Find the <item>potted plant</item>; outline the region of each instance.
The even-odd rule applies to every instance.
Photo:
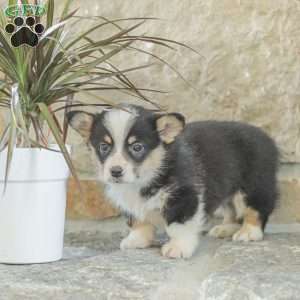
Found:
[[[27,0],[19,1],[8,1],[9,10],[0,13],[0,110],[9,116],[9,121],[0,139],[0,263],[38,263],[59,260],[62,256],[66,198],[66,181],[70,171],[78,181],[66,141],[68,127],[65,115],[72,107],[85,106],[100,106],[115,105],[115,101],[102,98],[102,91],[111,90],[133,95],[144,101],[148,101],[147,92],[154,90],[138,88],[129,78],[127,74],[149,67],[149,65],[137,65],[123,70],[111,60],[122,51],[128,51],[128,56],[137,51],[151,56],[160,62],[169,65],[165,61],[146,50],[135,47],[135,43],[152,43],[172,50],[174,45],[185,45],[166,39],[144,35],[135,34],[135,30],[143,25],[149,19],[145,18],[137,18],[110,20],[100,17],[94,17],[94,24],[83,30],[86,19],[77,15],[78,10],[70,11],[70,0],[66,0],[59,18],[54,19],[54,0],[48,0],[44,9],[35,1],[32,6]],[[106,38],[91,38],[92,34],[113,25],[115,32]],[[80,92],[90,95],[96,100],[92,103],[84,103],[74,100],[74,95]],[[23,27],[27,27],[35,34],[34,43],[21,36],[19,30]],[[133,23],[129,27],[123,28],[124,21]],[[55,140],[55,145],[51,144],[51,140]]]

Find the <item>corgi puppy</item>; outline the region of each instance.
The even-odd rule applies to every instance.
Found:
[[[105,192],[114,205],[133,217],[135,221],[128,236],[121,243],[121,249],[144,248],[152,245],[156,226],[163,225],[170,240],[162,246],[162,255],[171,258],[190,258],[198,247],[199,232],[204,231],[211,216],[218,210],[223,216],[223,222],[210,230],[209,235],[219,238],[231,237],[235,241],[262,241],[265,226],[278,198],[276,175],[278,164],[278,151],[274,141],[261,130],[253,126],[239,122],[213,121],[194,122],[185,124],[185,119],[180,113],[165,113],[155,112],[138,106],[124,105],[123,107],[111,108],[98,114],[93,114],[81,111],[72,111],[68,113],[69,124],[90,144],[98,160],[98,179],[105,184]],[[243,195],[243,201],[237,201],[236,194]]]

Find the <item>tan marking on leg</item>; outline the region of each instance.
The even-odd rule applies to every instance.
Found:
[[[235,235],[234,233],[233,240],[236,241],[242,241],[246,242],[253,241],[258,241],[263,239],[263,234],[262,225],[259,217],[259,213],[255,210],[252,208],[248,207],[246,210],[242,227]]]
[[[259,218],[259,213],[255,210],[249,207],[246,210],[244,220],[245,223],[250,224],[256,226],[261,226],[261,222]]]
[[[128,249],[145,248],[150,247],[154,238],[154,226],[151,224],[146,222],[142,222],[135,220],[134,220],[131,227],[131,230],[128,236],[124,238],[121,242],[120,247],[123,250]]]

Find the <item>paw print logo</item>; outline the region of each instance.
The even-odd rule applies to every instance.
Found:
[[[18,17],[15,18],[13,23],[10,23],[6,25],[5,30],[8,34],[12,34],[11,38],[11,42],[12,46],[17,47],[18,47],[24,44],[33,47],[37,46],[39,41],[39,35],[41,35],[44,31],[44,27],[42,24],[38,23],[36,25],[36,21],[34,17],[30,16],[26,18]]]

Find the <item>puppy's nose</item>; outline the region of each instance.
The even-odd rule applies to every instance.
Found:
[[[118,178],[122,176],[123,170],[121,166],[115,166],[111,168],[111,173],[112,177]]]

